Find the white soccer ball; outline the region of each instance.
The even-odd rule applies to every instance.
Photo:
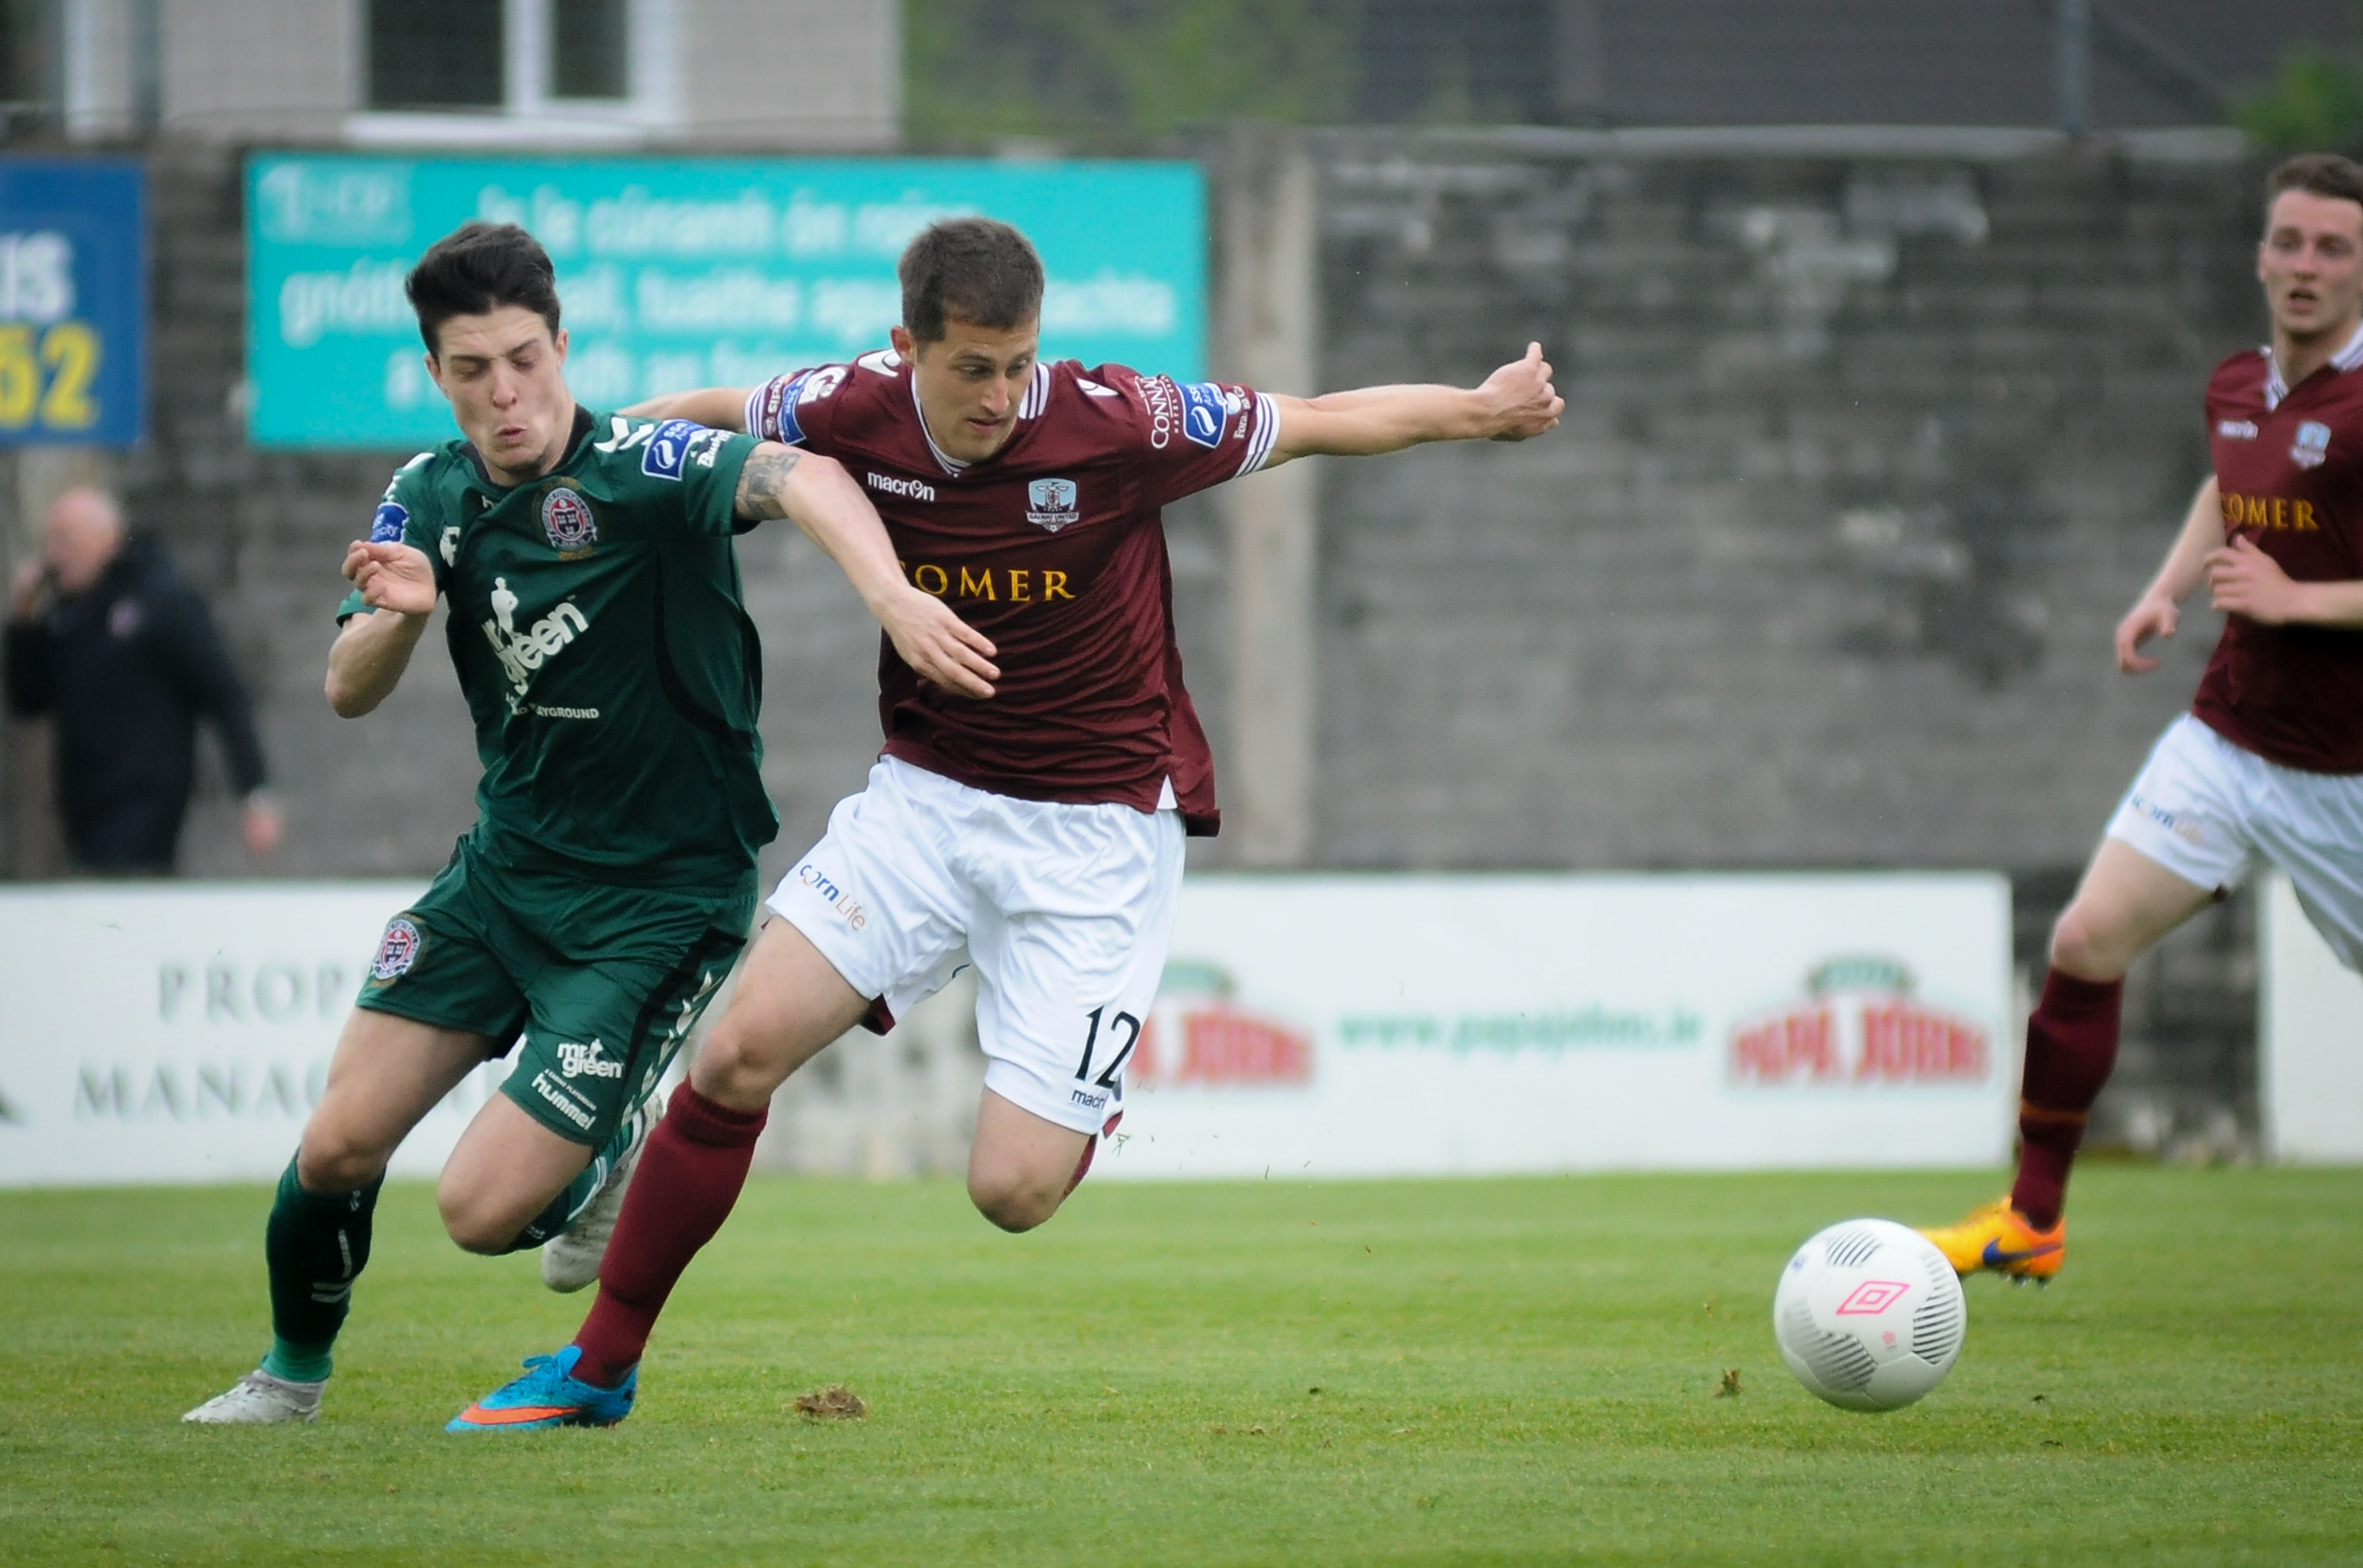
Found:
[[[1835,1406],[1858,1411],[1887,1411],[1914,1403],[1942,1381],[1955,1362],[1966,1334],[1966,1301],[1957,1275],[1940,1250],[1915,1230],[1887,1219],[1859,1218],[1834,1225],[1809,1239],[1782,1272],[1773,1304],[1773,1326],[1786,1365],[1804,1387]]]

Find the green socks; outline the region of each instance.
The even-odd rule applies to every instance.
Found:
[[[280,1181],[266,1230],[266,1259],[269,1272],[274,1341],[261,1370],[292,1382],[317,1382],[329,1375],[333,1343],[349,1311],[351,1286],[368,1262],[373,1209],[383,1178],[349,1193],[316,1194],[302,1188],[293,1159]]]

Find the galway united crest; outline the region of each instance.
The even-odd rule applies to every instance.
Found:
[[[586,550],[596,542],[596,528],[591,506],[584,498],[568,487],[554,486],[542,500],[540,514],[548,539],[562,555],[571,556]]]
[[[1072,481],[1062,477],[1033,480],[1028,486],[1029,508],[1026,514],[1028,521],[1053,533],[1080,520],[1077,484]]]

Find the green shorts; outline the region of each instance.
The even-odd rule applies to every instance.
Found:
[[[488,1037],[487,1060],[505,1056],[523,1034],[516,1066],[502,1085],[509,1098],[560,1137],[594,1148],[606,1144],[625,1117],[652,1092],[743,948],[756,900],[753,875],[730,887],[627,888],[493,865],[464,838],[422,899],[390,921],[356,1002],[362,1007]]]

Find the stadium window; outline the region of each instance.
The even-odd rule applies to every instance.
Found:
[[[550,0],[550,96],[562,99],[622,99],[629,96],[627,0]]]
[[[10,114],[36,109],[50,97],[50,7],[44,0],[0,0],[0,103]]]
[[[629,125],[662,112],[660,85],[636,81],[635,46],[649,43],[643,33],[664,25],[671,7],[649,0],[365,0],[369,114],[390,117],[381,133],[398,136],[413,116],[496,117],[504,125],[545,118]]]
[[[369,106],[382,110],[476,110],[502,108],[505,101],[505,8],[481,0],[368,0],[368,47]]]

